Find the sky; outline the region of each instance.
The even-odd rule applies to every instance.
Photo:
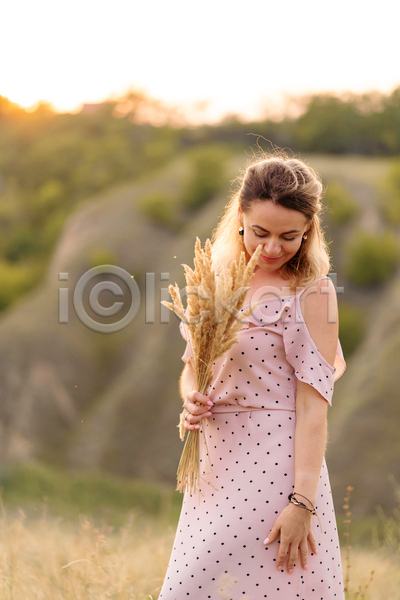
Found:
[[[31,110],[41,99],[50,102],[57,111],[77,112],[83,104],[120,97],[134,88],[173,106],[179,106],[195,121],[213,122],[232,112],[248,119],[262,117],[266,112],[279,114],[294,96],[328,91],[337,93],[347,91],[358,93],[376,90],[389,93],[400,84],[398,26],[400,14],[400,4],[389,0],[370,2],[355,0],[324,2],[320,0],[252,0],[246,4],[243,0],[204,0],[196,3],[189,0],[111,0],[57,0],[14,0],[3,5],[0,28],[0,94]]]

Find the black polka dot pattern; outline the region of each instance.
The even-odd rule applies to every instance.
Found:
[[[294,450],[296,381],[301,380],[315,387],[327,402],[331,402],[335,372],[319,353],[305,325],[295,317],[299,296],[275,298],[265,303],[249,320],[249,326],[240,332],[238,343],[215,364],[213,381],[208,393],[215,403],[211,417],[204,422],[201,433],[207,440],[208,457],[201,442],[202,492],[191,497],[186,491],[172,552],[159,600],[196,599],[269,600],[319,600],[344,599],[339,543],[328,473],[324,459],[320,475],[316,505],[322,528],[314,517],[313,530],[318,546],[318,554],[309,554],[307,571],[303,570],[299,560],[292,574],[277,571],[276,562],[279,540],[265,547],[263,543],[279,514],[287,504],[287,498],[294,486]],[[182,359],[190,360],[190,342]],[[338,355],[344,360],[338,343]]]

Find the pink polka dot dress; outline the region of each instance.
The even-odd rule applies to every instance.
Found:
[[[214,402],[211,416],[203,422],[209,457],[205,457],[205,447],[201,444],[203,476],[200,495],[185,493],[173,548],[159,600],[344,600],[344,592],[338,534],[327,467],[324,458],[321,470],[315,507],[320,518],[321,528],[316,517],[311,517],[319,553],[308,555],[308,570],[304,570],[298,560],[292,574],[276,569],[279,538],[267,546],[263,544],[278,515],[288,505],[288,495],[294,490],[294,437],[296,417],[295,411],[297,379],[315,387],[324,399],[331,405],[334,383],[344,372],[346,365],[339,340],[334,368],[323,358],[310,335],[301,312],[300,301],[303,290],[295,296],[271,296],[248,317],[248,323],[239,333],[237,343],[214,364],[214,379],[207,394]],[[182,360],[191,361],[191,348],[186,325],[181,323],[181,333],[188,342]]]

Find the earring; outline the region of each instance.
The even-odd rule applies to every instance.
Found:
[[[239,235],[243,236],[244,234],[244,229],[241,225],[239,228]]]
[[[302,239],[306,240],[307,239],[307,235],[306,235],[302,237],[304,238]]]

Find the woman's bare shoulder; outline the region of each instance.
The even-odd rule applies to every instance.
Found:
[[[335,286],[330,278],[326,279],[322,279],[313,286],[307,287],[306,292],[300,297],[300,305],[305,324],[311,337],[329,364],[333,365],[335,360],[338,336],[338,306]]]

